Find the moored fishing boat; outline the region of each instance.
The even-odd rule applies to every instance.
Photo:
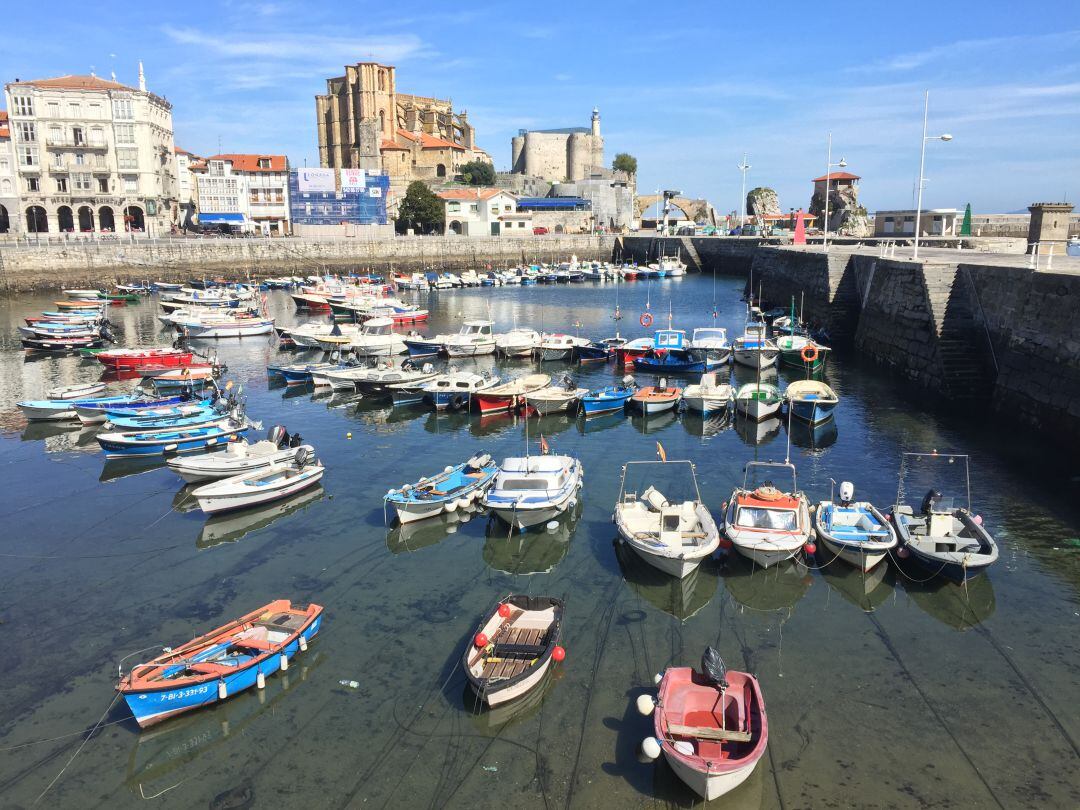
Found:
[[[540,684],[553,663],[563,661],[566,653],[559,645],[563,616],[563,601],[554,597],[511,594],[499,602],[481,622],[464,653],[462,663],[470,686],[477,696],[489,706],[500,705],[521,697]]]
[[[819,371],[825,366],[828,354],[831,350],[826,346],[820,344],[809,337],[797,334],[787,334],[776,338],[775,342],[780,354],[780,360],[783,364],[794,367],[807,369],[811,374]]]
[[[114,407],[152,407],[158,405],[182,402],[182,397],[148,399],[141,391],[132,394],[74,400],[70,399],[26,401],[16,403],[28,421],[63,421],[78,419],[81,408],[94,408],[106,405]],[[105,421],[103,413],[99,421]]]
[[[637,389],[630,398],[631,407],[638,410],[647,416],[653,414],[674,410],[678,406],[682,393],[678,387],[669,386],[666,380],[661,379],[656,386],[644,386]]]
[[[867,501],[854,502],[854,486],[849,482],[841,482],[839,488],[839,500],[821,501],[814,512],[814,526],[817,537],[834,555],[864,572],[868,572],[882,561],[897,544],[897,538],[893,526],[877,508]]]
[[[168,467],[185,481],[190,483],[213,480],[244,474],[294,460],[301,447],[309,453],[315,452],[311,446],[302,444],[299,435],[290,436],[284,427],[275,424],[268,432],[267,438],[253,443],[244,440],[228,442],[225,449],[170,459],[166,462]]]
[[[733,392],[730,383],[717,383],[717,376],[713,371],[702,375],[698,383],[686,386],[683,390],[683,400],[689,410],[701,413],[705,417],[725,411],[728,407],[733,397]]]
[[[221,479],[197,488],[191,493],[204,513],[213,514],[255,506],[285,498],[317,484],[323,476],[325,468],[315,457],[309,446],[300,446],[292,455],[257,470]]]
[[[807,498],[797,487],[796,469],[792,463],[750,461],[745,465],[743,485],[735,488],[725,507],[723,531],[736,550],[765,569],[795,556],[811,537],[812,529]],[[759,472],[766,476],[780,471],[791,474],[791,490],[781,490],[775,487],[770,478],[764,478],[760,485],[751,486],[751,476]]]
[[[543,334],[540,343],[535,353],[541,361],[571,360],[578,346],[588,345],[589,341],[584,338],[566,334],[552,334]]]
[[[516,378],[473,395],[474,408],[483,414],[516,409],[523,400],[524,395],[537,391],[549,385],[551,381],[550,375],[544,374],[531,374],[520,378]]]
[[[759,683],[753,675],[726,669],[717,652],[709,647],[703,656],[701,673],[689,667],[671,667],[665,670],[659,683],[656,701],[648,694],[638,697],[638,710],[645,715],[654,715],[654,737],[646,738],[640,750],[650,759],[656,759],[662,754],[676,775],[707,802],[731,792],[748,778],[766,751],[768,740],[768,724],[764,700]]]
[[[433,476],[422,478],[414,484],[408,484],[396,489],[391,489],[384,498],[384,502],[394,508],[398,520],[404,524],[467,508],[477,501],[492,483],[499,467],[487,453],[478,453],[462,464],[450,467]]]
[[[838,402],[838,397],[831,387],[821,381],[809,379],[795,381],[788,385],[784,396],[793,417],[808,423],[813,426],[824,422],[832,417]]]
[[[172,348],[158,348],[156,349],[118,349],[98,353],[95,357],[102,365],[115,370],[137,370],[147,366],[186,366],[192,363],[194,356],[191,350]]]
[[[689,349],[692,355],[700,359],[706,359],[711,362],[720,365],[728,363],[731,358],[732,349],[727,337],[726,329],[719,327],[704,327],[695,329],[689,342]]]
[[[778,387],[768,383],[754,382],[740,386],[736,392],[734,398],[735,405],[738,412],[755,421],[762,421],[770,418],[780,411],[782,400]]]
[[[775,365],[779,354],[776,344],[767,338],[765,324],[759,320],[748,320],[744,328],[744,333],[733,342],[732,351],[735,363],[749,367],[761,369]]]
[[[500,383],[500,378],[486,371],[479,374],[468,372],[451,371],[426,382],[421,389],[421,399],[427,401],[437,410],[469,410],[473,396],[480,392],[494,387]]]
[[[96,439],[108,458],[120,458],[130,456],[169,456],[174,454],[194,452],[217,446],[231,440],[233,436],[240,436],[251,427],[246,420],[234,420],[230,418],[224,418],[216,422],[205,425],[187,428],[107,433],[99,434]]]
[[[495,338],[492,332],[493,322],[485,320],[467,320],[463,324],[459,333],[447,339],[444,346],[447,355],[452,358],[469,357],[491,354],[495,351],[496,343]]]
[[[608,386],[590,391],[581,398],[582,410],[586,417],[608,413],[624,411],[627,403],[637,389],[632,376],[627,376],[619,386]]]
[[[541,455],[504,458],[493,484],[483,495],[483,505],[511,527],[524,530],[534,526],[548,523],[576,505],[579,491],[583,483],[583,472],[581,462],[569,456]]]
[[[588,393],[588,389],[576,386],[568,375],[563,377],[558,384],[553,384],[532,392],[523,395],[523,403],[526,413],[533,413],[544,415],[560,412],[573,412],[584,395]]]
[[[46,395],[46,399],[54,401],[59,400],[81,400],[90,399],[101,394],[107,388],[104,382],[91,382],[54,388],[49,390]]]
[[[263,687],[266,676],[287,668],[290,659],[305,649],[321,627],[323,607],[313,604],[301,609],[287,600],[276,600],[236,620],[174,648],[167,648],[163,654],[146,663],[134,666],[120,681],[117,688],[140,726],[145,728],[175,715],[223,700],[253,686]]]
[[[496,336],[496,352],[506,357],[527,357],[532,355],[533,351],[539,347],[541,339],[540,334],[534,330],[525,328],[515,328],[506,333]]]

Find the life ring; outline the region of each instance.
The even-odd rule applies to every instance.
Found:
[[[641,315],[639,320],[642,327],[647,327],[651,326],[653,322],[653,318],[651,314],[646,312]]]
[[[459,393],[452,396],[449,403],[451,408],[455,410],[459,410],[466,404],[466,395]]]
[[[816,345],[812,344],[805,344],[801,351],[800,355],[804,362],[809,363],[815,362],[819,356],[819,351]]]
[[[780,499],[784,495],[774,487],[770,486],[761,486],[754,490],[753,495],[757,499],[765,501],[772,501]]]

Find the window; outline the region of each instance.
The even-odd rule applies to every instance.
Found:
[[[511,212],[512,208],[511,205],[507,204],[503,207],[504,212]]]
[[[37,148],[29,145],[25,145],[18,148],[19,163],[23,166],[39,166]]]
[[[32,142],[36,140],[36,129],[34,123],[30,122],[18,122],[16,126],[16,131],[19,140],[26,142]]]
[[[452,201],[448,203],[448,212],[460,212],[460,202]]]
[[[81,117],[81,105],[77,102],[71,102],[68,106],[68,112],[70,118],[77,119]]]
[[[91,187],[91,175],[83,173],[71,175],[75,191],[90,191]]]
[[[99,193],[108,193],[109,189],[108,178],[104,177],[97,178],[97,189]]]
[[[133,114],[132,101],[128,98],[122,99],[113,99],[113,115],[115,119],[128,120],[133,119]]]
[[[100,119],[102,116],[102,106],[98,103],[92,103],[88,105],[88,113],[87,117],[93,119]]]
[[[209,167],[211,176],[222,176],[224,172],[224,166],[223,161],[217,160],[213,161],[210,161]]]
[[[66,178],[60,177],[56,179],[56,189],[58,193],[68,193],[68,179]]]
[[[137,162],[138,151],[131,149],[118,149],[116,153],[118,169],[123,170],[136,170],[138,167]]]
[[[61,114],[60,111],[60,106],[59,102],[48,102],[47,107],[47,113],[49,117],[54,118],[59,118]]]
[[[136,193],[138,190],[138,177],[136,176],[125,175],[123,178],[123,188],[125,193]]]
[[[116,144],[135,144],[134,133],[134,126],[131,124],[117,124],[115,127]]]
[[[478,213],[478,209],[479,207],[477,203],[472,203],[474,204],[470,204],[470,212],[476,214],[474,213]]]
[[[34,115],[33,101],[32,97],[26,96],[13,96],[12,101],[14,109],[16,115],[25,116],[30,116]]]
[[[497,204],[490,207],[490,213],[493,215],[498,215],[499,211]]]
[[[257,162],[258,167],[264,169],[269,169],[271,163],[269,158],[259,158]]]
[[[85,165],[85,154],[79,153],[75,155],[75,164],[80,166]]]
[[[99,127],[95,127],[90,130],[89,135],[89,142],[91,145],[100,146],[105,144],[103,130]]]
[[[57,126],[50,126],[47,133],[47,143],[55,145],[63,143],[63,136],[61,128]]]
[[[65,156],[63,152],[57,152],[53,154],[53,166],[59,168],[64,166],[65,160]]]
[[[519,221],[518,223],[518,227],[520,228],[524,228],[525,226],[525,222],[523,221]]]
[[[0,172],[5,172],[10,169],[8,158],[0,156]]]
[[[75,145],[81,146],[86,144],[83,127],[72,127],[72,139]]]
[[[40,183],[39,178],[34,177],[26,178],[27,190],[30,192],[40,192]]]

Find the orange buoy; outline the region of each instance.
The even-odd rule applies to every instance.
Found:
[[[646,328],[652,325],[653,321],[653,316],[647,312],[642,314],[639,320],[641,325]]]
[[[819,351],[816,345],[812,344],[806,344],[801,350],[800,354],[805,363],[814,363],[819,357]]]

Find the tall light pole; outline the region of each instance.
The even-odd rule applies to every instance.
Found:
[[[743,229],[745,225],[746,213],[746,175],[751,167],[748,163],[746,153],[744,153],[742,161],[737,168],[741,171],[742,177],[742,184],[740,226],[740,237],[743,233]]]
[[[847,166],[846,160],[843,158],[837,163],[832,163],[831,158],[831,149],[832,135],[830,130],[827,140],[827,169],[825,175],[825,200],[823,230],[823,251],[827,252],[828,248],[829,204],[829,195],[831,168],[836,167],[843,168]]]
[[[951,141],[953,136],[948,133],[936,136],[927,136],[928,114],[928,102],[929,92],[927,89],[924,100],[924,116],[921,145],[920,163],[915,224],[913,259],[918,259],[922,198],[925,180],[924,176],[926,143],[932,140]]]

